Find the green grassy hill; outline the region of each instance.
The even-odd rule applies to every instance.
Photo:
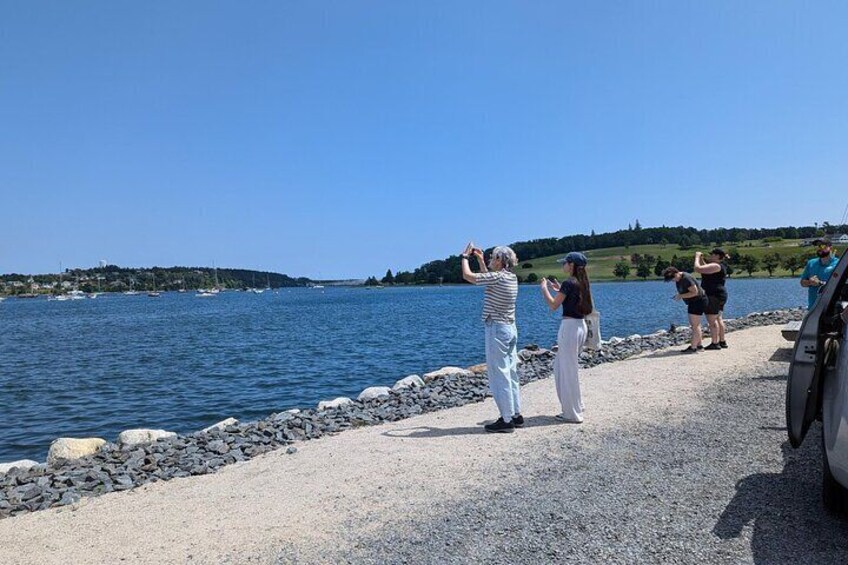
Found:
[[[670,261],[674,255],[690,258],[694,261],[694,254],[698,249],[706,254],[712,247],[697,247],[685,250],[674,244],[664,245],[656,245],[635,245],[628,248],[616,247],[594,250],[586,252],[589,262],[589,273],[592,280],[618,280],[613,273],[615,265],[620,262],[626,262],[631,265],[631,273],[626,280],[637,280],[636,266],[631,263],[632,254],[651,255]],[[754,272],[754,277],[767,277],[769,273],[761,266],[764,255],[777,252],[784,259],[791,255],[799,255],[806,258],[813,257],[816,250],[812,247],[800,247],[800,240],[784,240],[773,242],[765,242],[758,239],[734,244],[726,244],[721,247],[728,253],[738,252],[743,255],[750,255],[760,260],[759,270]],[[526,280],[531,273],[535,273],[538,277],[553,276],[563,279],[561,266],[555,261],[563,255],[556,255],[519,262],[516,274]],[[791,276],[790,272],[781,266],[773,272],[773,276]],[[739,266],[734,266],[734,277],[738,278],[749,277]],[[648,280],[658,279],[652,273]],[[794,276],[801,275],[799,269]],[[527,263],[533,267],[524,267]]]

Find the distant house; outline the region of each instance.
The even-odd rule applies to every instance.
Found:
[[[834,234],[828,236],[833,244],[839,244],[841,245],[848,244],[848,234]],[[799,245],[802,247],[807,247],[813,245],[813,242],[819,238],[817,237],[804,239]]]

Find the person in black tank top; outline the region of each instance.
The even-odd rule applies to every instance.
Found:
[[[701,285],[706,294],[708,302],[705,312],[710,330],[711,344],[704,349],[708,350],[719,350],[728,347],[725,338],[725,324],[723,318],[723,310],[728,298],[725,283],[728,272],[725,264],[726,254],[721,248],[714,248],[709,257],[709,262],[705,262],[701,251],[695,254],[694,270],[701,274]]]
[[[593,305],[590,282],[586,268],[589,259],[581,252],[571,252],[558,261],[567,277],[562,284],[543,278],[540,287],[543,299],[552,311],[562,308],[562,317],[557,337],[557,352],[553,367],[555,385],[562,412],[555,417],[565,422],[574,423],[582,423],[584,418],[584,407],[579,380],[579,358],[587,337],[587,326],[584,318],[593,312]]]

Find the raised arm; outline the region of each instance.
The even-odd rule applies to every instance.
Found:
[[[704,263],[702,252],[696,252],[695,256],[694,267],[695,271],[701,274],[713,274],[718,272],[721,270],[721,266],[717,263]]]
[[[552,312],[557,309],[562,305],[566,295],[558,291],[555,296],[552,296],[549,288],[547,279],[543,277],[541,284],[541,291],[543,298],[548,305]]]
[[[488,271],[487,265],[486,265],[483,250],[474,248],[473,253],[477,260],[479,268],[481,273],[487,273]]]
[[[472,243],[470,241],[460,255],[462,276],[465,281],[475,285],[477,281],[477,276],[471,270],[469,262],[469,256],[473,249]]]

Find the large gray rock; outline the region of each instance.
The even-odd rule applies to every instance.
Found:
[[[98,438],[58,438],[52,442],[48,454],[47,461],[48,465],[53,465],[62,460],[75,460],[96,453],[103,446],[107,443],[104,439]]]
[[[332,400],[319,402],[318,406],[318,410],[323,410],[331,408],[336,408],[353,402],[351,398],[345,397],[338,397]]]
[[[435,371],[430,372],[423,375],[423,380],[425,383],[429,383],[437,379],[450,375],[459,375],[465,377],[470,377],[474,375],[472,371],[458,367],[452,366],[447,366]]]
[[[410,375],[402,379],[398,380],[392,388],[392,390],[397,391],[404,389],[409,388],[423,387],[425,384],[421,377],[417,375]]]
[[[381,397],[389,396],[391,390],[389,387],[381,386],[373,386],[365,389],[361,392],[357,398],[357,400],[361,402],[375,399]]]
[[[121,432],[118,437],[118,444],[124,446],[130,446],[148,444],[153,443],[160,439],[174,438],[178,436],[176,433],[163,430],[147,429],[133,429]]]
[[[35,466],[40,465],[40,463],[32,460],[25,459],[6,463],[0,463],[0,474],[3,474],[14,468],[23,470],[28,469]]]
[[[234,425],[238,425],[239,421],[234,418],[228,418],[217,423],[203,429],[202,432],[219,431],[223,431],[227,426]]]

